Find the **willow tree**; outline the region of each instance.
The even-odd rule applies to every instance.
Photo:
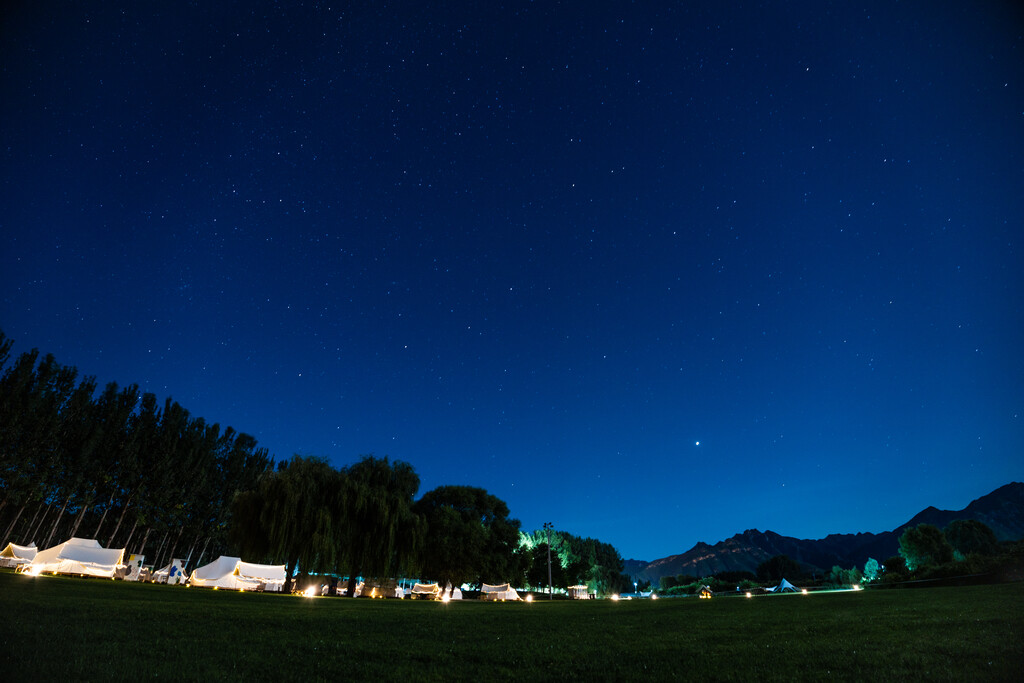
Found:
[[[334,530],[342,479],[342,475],[321,458],[296,456],[287,461],[282,461],[276,471],[266,474],[259,482],[255,490],[236,495],[232,504],[230,538],[237,548],[260,559],[283,562],[286,566],[287,583],[284,590],[290,590],[290,580],[297,567],[306,572],[333,568],[338,558],[337,537]]]
[[[341,498],[342,520],[338,535],[340,555],[340,567],[347,569],[349,576],[347,588],[348,596],[353,596],[358,576],[383,577],[406,568],[414,561],[422,539],[423,521],[413,511],[413,499],[419,487],[419,478],[410,464],[400,461],[389,462],[388,457],[378,458],[370,455],[363,457],[361,461],[344,469],[344,492]]]

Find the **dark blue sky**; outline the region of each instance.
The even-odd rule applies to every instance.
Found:
[[[481,486],[505,500],[526,528],[554,526],[613,543],[625,557],[655,559],[753,527],[801,537],[891,529],[927,505],[956,508],[1024,474],[1024,253],[1024,20],[1012,3],[844,3],[443,3],[126,3],[13,2],[0,20],[0,232],[0,326],[22,352],[36,346],[89,374],[174,398],[195,415],[254,434],[275,456],[322,455],[341,466],[368,452],[411,462],[428,490],[443,483]]]

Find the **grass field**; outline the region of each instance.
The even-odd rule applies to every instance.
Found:
[[[889,680],[1022,680],[1024,676],[1024,584],[736,598],[514,603],[397,601],[252,594],[84,579],[1,574],[0,605],[4,621],[0,638],[0,676],[6,680],[198,679],[357,680],[629,679],[760,680],[880,679]]]

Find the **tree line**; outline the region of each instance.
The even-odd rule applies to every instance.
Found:
[[[346,593],[353,595],[358,577],[377,580],[400,576],[417,577],[453,586],[510,583],[516,586],[547,587],[547,535],[523,533],[503,500],[478,487],[442,485],[415,499],[420,480],[410,464],[369,455],[354,464],[337,469],[321,458],[296,456],[263,475],[254,489],[237,494],[231,508],[230,540],[245,556],[286,563],[286,575],[313,573],[347,577]],[[623,562],[617,551],[608,544],[558,531],[552,533],[552,568],[556,586],[584,583],[601,593],[621,591],[629,579],[621,573]]]
[[[455,585],[489,583],[547,586],[546,534],[521,532],[506,503],[481,488],[443,485],[416,498],[421,480],[410,464],[369,455],[338,469],[322,458],[295,456],[277,463],[251,436],[195,417],[169,397],[161,404],[154,394],[111,383],[98,392],[96,380],[33,350],[11,360],[12,342],[0,332],[0,538],[45,548],[74,536],[96,538],[106,547],[126,547],[126,553],[145,555],[157,568],[180,556],[192,567],[221,554],[241,556],[250,561],[286,565],[289,578],[296,572],[348,576],[348,592],[354,591],[357,577],[417,576]],[[582,582],[601,592],[623,591],[628,582],[620,555],[611,545],[553,531],[553,572],[559,586]]]
[[[187,410],[169,398],[161,404],[153,393],[141,393],[136,385],[121,387],[112,382],[99,392],[94,376],[80,377],[76,368],[60,365],[53,356],[33,350],[11,359],[12,342],[0,331],[0,530],[4,543],[13,539],[45,548],[76,535],[98,539],[105,547],[126,547],[130,553],[145,554],[158,565],[177,555],[187,557],[196,563],[226,549],[229,504],[237,492],[252,487],[273,464],[265,449],[258,448],[254,437],[191,416]]]

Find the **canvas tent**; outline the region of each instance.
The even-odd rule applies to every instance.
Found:
[[[575,585],[568,588],[568,594],[571,599],[590,599],[589,587],[586,585]]]
[[[442,595],[442,600],[446,601],[455,600],[462,600],[463,596],[460,587],[453,587],[449,582],[446,586]]]
[[[184,560],[174,558],[172,563],[153,573],[153,580],[158,583],[166,583],[171,586],[184,581]]]
[[[34,558],[38,552],[34,542],[28,546],[21,546],[10,542],[0,553],[0,567],[17,567],[17,566],[30,563]]]
[[[411,598],[423,598],[436,599],[441,596],[442,590],[437,583],[425,584],[415,583],[411,591]]]
[[[800,590],[789,582],[784,577],[776,587],[765,589],[770,592],[777,593],[782,593],[788,591],[794,592],[798,592]]]
[[[507,582],[506,584],[494,585],[483,584],[481,590],[480,599],[487,600],[520,600],[518,593]]]
[[[63,543],[37,553],[31,562],[26,567],[26,571],[36,574],[45,572],[50,573],[73,574],[112,578],[124,555],[124,549],[103,549],[96,539],[71,538]]]
[[[281,592],[286,578],[286,569],[284,565],[266,565],[244,562],[240,558],[222,556],[213,562],[193,570],[189,583],[194,586],[243,590],[256,590],[261,588],[266,591]]]

